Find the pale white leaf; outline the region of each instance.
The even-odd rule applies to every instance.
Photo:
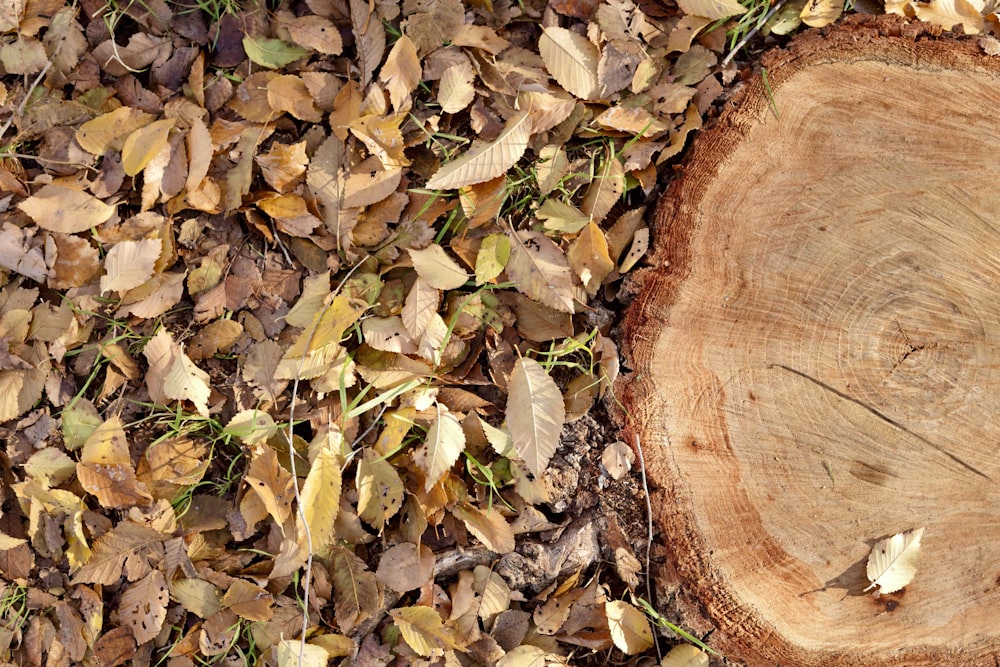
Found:
[[[623,601],[609,601],[604,604],[612,640],[618,649],[629,655],[634,655],[645,651],[653,646],[653,638],[648,619],[639,609]]]
[[[477,145],[463,155],[441,167],[426,184],[427,189],[455,189],[491,180],[505,173],[520,160],[526,150],[531,132],[531,121],[527,112],[520,112],[509,119],[505,127],[494,141]]]
[[[843,11],[844,4],[843,0],[808,0],[800,13],[800,17],[803,23],[811,27],[819,28],[824,27],[833,23],[840,17]]]
[[[678,0],[678,5],[685,13],[714,20],[718,20],[744,14],[748,9],[735,0]]]
[[[121,241],[111,248],[105,259],[105,274],[100,281],[102,294],[111,291],[125,292],[143,284],[153,276],[155,264],[161,254],[162,244],[158,239],[145,239],[140,241]]]
[[[425,473],[425,490],[429,491],[451,467],[458,459],[465,447],[465,433],[458,419],[441,405],[436,404],[437,416],[427,433],[425,443],[413,453],[413,461]]]
[[[440,292],[418,276],[405,299],[401,313],[401,317],[403,324],[414,340],[419,340],[424,334],[433,318],[437,314],[440,298]]]
[[[710,662],[708,655],[696,647],[690,644],[681,644],[672,648],[660,663],[660,667],[709,667]]]
[[[555,382],[538,362],[529,358],[521,358],[516,362],[508,384],[509,395],[506,409],[507,423],[515,448],[533,475],[540,476],[547,466],[558,445],[560,435],[565,419],[565,409],[562,395]]]
[[[175,343],[166,329],[161,329],[145,346],[143,353],[149,364],[149,370],[146,376],[147,389],[155,402],[164,402],[168,399],[179,400],[190,400],[202,416],[208,416],[208,407],[207,403],[211,393],[208,374],[196,366],[192,360],[185,354],[180,344]]]
[[[629,471],[634,461],[635,455],[631,448],[623,442],[617,441],[607,446],[604,450],[601,457],[602,463],[609,474],[613,479],[618,480],[622,479]]]
[[[965,34],[980,34],[983,30],[984,22],[980,13],[972,3],[967,0],[933,0],[927,3],[919,2],[912,2],[911,6],[917,17],[924,21],[941,27],[948,30],[959,24],[963,27]]]
[[[875,544],[868,559],[867,570],[868,579],[872,582],[866,591],[878,586],[880,593],[888,594],[899,590],[908,585],[915,575],[917,558],[919,554],[920,541],[925,529],[921,528],[915,530],[896,534]]]
[[[409,249],[409,252],[417,275],[433,288],[443,290],[456,289],[469,280],[469,276],[464,272],[455,260],[450,257],[440,245],[433,244],[422,250]]]
[[[300,640],[281,639],[277,647],[277,667],[327,667],[330,656],[323,647],[307,643],[303,644]]]
[[[544,30],[539,42],[539,51],[545,65],[549,72],[566,91],[583,100],[595,100],[599,97],[600,87],[597,73],[598,69],[599,53],[597,47],[585,37],[566,29],[558,27],[549,27]]]

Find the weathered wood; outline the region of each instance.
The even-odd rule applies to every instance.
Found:
[[[654,492],[663,588],[674,586],[690,624],[702,613],[720,630],[712,639],[735,661],[751,665],[995,665],[1000,651],[1000,219],[1000,62],[982,54],[974,39],[931,38],[895,20],[855,21],[824,34],[813,32],[765,61],[773,101],[761,76],[748,83],[738,104],[696,142],[681,175],[671,185],[654,216],[655,255],[625,322],[626,356],[634,374],[619,384],[630,432],[641,439]],[[900,593],[879,597],[866,592],[865,564],[872,543],[896,532],[926,525],[917,577]]]

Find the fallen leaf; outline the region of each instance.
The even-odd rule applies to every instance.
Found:
[[[172,119],[162,119],[134,131],[126,138],[122,148],[122,166],[126,175],[131,177],[140,173],[167,144],[169,132],[174,126],[176,121]]]
[[[350,633],[362,620],[373,616],[379,610],[380,596],[375,576],[359,558],[347,549],[336,547],[331,552],[329,571],[334,584],[334,609],[336,621],[341,632]]]
[[[534,231],[520,231],[511,237],[511,254],[506,266],[507,274],[518,290],[530,298],[561,312],[570,313],[575,312],[575,299],[571,268],[565,255],[550,239],[540,232]]]
[[[88,438],[83,447],[77,469],[77,476],[83,489],[96,497],[101,506],[110,509],[122,509],[151,502],[152,498],[145,486],[139,483],[132,465],[125,433],[121,420],[117,417],[111,417],[95,429]]]
[[[109,220],[115,212],[115,207],[106,204],[88,193],[61,185],[49,183],[43,186],[32,196],[19,203],[18,207],[33,219],[40,227],[49,231],[71,234],[85,231]]]
[[[308,51],[296,45],[277,39],[254,38],[248,35],[243,38],[242,42],[244,50],[250,60],[263,67],[274,69],[283,67],[308,55]]]
[[[102,294],[113,291],[124,292],[144,284],[153,274],[155,265],[161,254],[162,244],[159,239],[146,239],[139,241],[122,241],[116,244],[109,250],[105,260],[105,274],[100,281]]]
[[[678,5],[685,13],[714,20],[724,19],[746,13],[748,9],[735,0],[678,0]]]
[[[339,439],[330,438],[325,440],[311,465],[300,493],[300,499],[302,514],[309,529],[309,535],[313,552],[325,552],[334,542],[334,522],[339,508],[341,488],[341,458],[339,452]],[[306,545],[305,531],[300,531],[298,539],[300,545]]]
[[[834,23],[843,13],[844,3],[839,0],[808,0],[800,13],[800,17],[803,23],[811,27],[820,28]]]
[[[389,548],[382,556],[375,574],[377,579],[383,584],[393,590],[400,593],[418,589],[432,579],[436,557],[427,546],[406,542]]]
[[[95,155],[102,155],[108,150],[121,150],[126,139],[135,131],[152,123],[155,117],[150,114],[130,106],[123,106],[104,114],[82,124],[75,133],[75,138],[77,142],[84,150]]]
[[[119,617],[131,630],[136,642],[140,645],[152,640],[158,635],[164,623],[169,596],[164,575],[158,570],[153,570],[149,574],[129,586],[122,595],[119,606]]]
[[[428,431],[424,444],[412,453],[414,462],[424,473],[425,477],[424,491],[429,491],[456,462],[465,448],[465,434],[458,419],[439,403],[435,405],[436,418]]]
[[[418,276],[433,288],[441,290],[457,289],[463,285],[469,280],[469,276],[461,268],[445,251],[440,245],[433,244],[422,250],[409,249],[409,253]]]
[[[512,116],[494,141],[477,145],[456,159],[443,165],[428,181],[425,187],[432,190],[443,189],[455,189],[491,180],[503,174],[519,161],[526,150],[531,132],[531,122],[529,114],[523,111]]]
[[[438,612],[428,607],[413,606],[392,609],[389,613],[402,634],[404,641],[419,655],[428,657],[443,649],[455,649],[461,646],[459,638],[455,636],[452,629],[444,625]]]
[[[465,523],[470,532],[474,535],[490,550],[501,555],[512,552],[515,547],[515,538],[513,529],[500,512],[494,506],[486,510],[481,510],[468,503],[463,503],[455,508],[454,514]]]
[[[398,38],[386,58],[379,74],[379,80],[385,83],[394,110],[399,111],[408,108],[411,104],[405,104],[421,79],[421,68],[416,48],[412,40],[405,34]]]
[[[600,87],[597,74],[599,55],[597,47],[585,37],[561,27],[546,27],[539,41],[538,48],[546,67],[555,80],[568,92],[583,100],[594,101],[599,97]]]
[[[301,642],[300,640],[291,640],[282,638],[278,644],[276,653],[278,667],[326,667],[331,657],[323,647]]]
[[[916,563],[919,555],[920,541],[925,529],[921,528],[910,531],[899,533],[876,543],[872,548],[867,565],[867,576],[871,584],[865,591],[878,587],[881,594],[893,593],[901,589],[911,582],[916,572]]]
[[[185,354],[180,344],[176,343],[165,329],[161,329],[144,347],[143,353],[149,364],[149,371],[146,376],[146,385],[151,397],[156,402],[165,403],[169,400],[190,400],[202,416],[208,416],[208,407],[207,402],[211,394],[208,374],[196,366],[192,360]]]
[[[505,412],[508,426],[515,448],[533,475],[537,478],[543,473],[556,449],[565,419],[565,409],[561,392],[555,382],[538,362],[529,358],[519,358],[515,364],[508,386],[508,400]]]
[[[623,601],[609,601],[605,603],[605,608],[612,639],[616,647],[628,655],[633,655],[644,652],[653,646],[653,638],[648,619],[641,610]]]
[[[690,644],[681,644],[672,648],[660,663],[660,667],[709,667],[710,662],[709,656],[698,648]]]
[[[630,470],[635,458],[635,454],[631,448],[623,442],[617,441],[607,446],[602,453],[601,460],[603,465],[613,479],[617,480],[621,480]]]

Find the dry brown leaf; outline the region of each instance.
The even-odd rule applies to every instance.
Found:
[[[457,506],[453,511],[456,516],[463,521],[470,532],[474,535],[490,550],[501,555],[512,552],[515,547],[515,541],[513,529],[500,512],[494,506],[486,510],[481,510],[467,502]]]
[[[221,602],[224,608],[229,608],[239,616],[250,621],[264,622],[270,620],[273,615],[273,599],[272,595],[259,586],[244,579],[234,579],[224,594]]]
[[[111,417],[94,430],[83,446],[77,469],[77,476],[83,489],[96,497],[101,506],[110,509],[122,509],[151,502],[152,498],[145,486],[138,482],[132,463],[123,425],[118,417]]]
[[[367,569],[365,563],[347,549],[337,547],[332,550],[329,569],[334,585],[334,605],[336,621],[341,632],[349,633],[363,620],[377,614],[380,596],[375,575]]]
[[[145,346],[143,353],[149,364],[149,371],[146,376],[146,383],[150,396],[154,401],[163,404],[171,400],[190,400],[201,415],[208,416],[208,400],[211,393],[208,374],[203,371],[184,353],[181,345],[175,342],[165,329],[161,329]]]
[[[354,34],[361,77],[361,84],[364,88],[371,81],[375,70],[381,62],[386,46],[386,40],[385,31],[375,5],[364,0],[349,0],[349,5],[352,29]]]
[[[609,255],[609,248],[603,232],[593,221],[588,224],[571,244],[567,254],[568,261],[580,279],[589,296],[593,297],[616,265]]]
[[[585,37],[564,28],[556,27],[546,27],[540,39],[538,48],[546,67],[556,81],[566,90],[580,99],[594,101],[599,98],[600,88],[597,73],[599,54],[597,47]]]
[[[521,358],[515,363],[508,387],[508,400],[505,413],[513,444],[530,471],[537,478],[543,473],[556,449],[565,419],[565,409],[562,394],[554,381],[537,361],[529,358]]]
[[[984,21],[980,12],[974,4],[968,0],[932,0],[926,3],[918,2],[911,3],[914,13],[923,21],[940,26],[947,31],[958,25],[961,25],[965,34],[978,34],[984,31]],[[812,4],[822,0],[811,0],[806,6],[806,10]],[[804,16],[802,21],[806,22]]]
[[[583,212],[591,217],[595,222],[601,222],[620,199],[625,190],[625,175],[619,155],[612,155],[606,159],[587,189],[580,207]]]
[[[465,434],[458,419],[439,403],[435,405],[436,417],[427,434],[424,444],[413,452],[412,456],[415,465],[423,471],[425,476],[424,490],[429,491],[456,462],[465,448]]]
[[[409,108],[413,104],[410,100],[410,93],[414,90],[421,80],[421,69],[416,47],[411,39],[405,33],[395,42],[384,63],[379,74],[379,80],[385,84],[394,110],[401,111]]]
[[[286,520],[290,515],[295,494],[293,486],[294,482],[290,473],[278,463],[276,450],[263,444],[255,448],[252,460],[244,478],[248,487],[261,501],[265,509],[280,527],[284,526]]]
[[[464,646],[461,638],[456,636],[452,628],[444,625],[441,617],[436,610],[428,607],[415,606],[392,609],[389,613],[395,622],[407,644],[419,655],[429,657],[442,650],[451,650]]]
[[[403,503],[405,487],[396,470],[388,461],[370,448],[365,448],[358,463],[356,473],[356,486],[358,493],[358,516],[380,533],[389,519],[396,515]]]
[[[282,22],[287,30],[292,41],[301,46],[326,55],[338,55],[344,50],[340,31],[328,18],[314,15],[306,15]]]
[[[375,574],[377,579],[388,588],[401,593],[410,591],[419,588],[432,579],[436,557],[427,546],[406,542],[389,548],[382,556]]]
[[[469,276],[461,268],[456,261],[451,258],[440,245],[433,244],[422,250],[409,249],[409,253],[418,276],[429,285],[435,289],[444,290],[456,289],[469,280]]]
[[[317,124],[322,118],[322,113],[316,106],[312,96],[302,79],[294,75],[282,75],[269,80],[267,84],[267,97],[268,103],[276,116],[286,113],[300,120]]]
[[[141,645],[155,638],[159,633],[165,620],[169,595],[164,575],[158,570],[153,570],[149,574],[129,586],[122,595],[119,606],[119,618],[131,631],[137,643]]]
[[[609,601],[604,603],[612,638],[617,648],[628,655],[634,655],[644,652],[653,646],[653,635],[647,618],[643,612],[634,606],[622,601]]]
[[[713,20],[717,20],[724,19],[746,13],[748,9],[735,0],[678,0],[678,5],[685,13]]]

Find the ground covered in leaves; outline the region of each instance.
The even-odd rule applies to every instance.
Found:
[[[320,0],[279,3],[15,0],[0,8],[0,212],[0,471],[4,480],[0,525],[0,663],[24,665],[432,665],[531,665],[654,660],[679,639],[641,581],[648,538],[642,480],[632,447],[616,441],[604,409],[620,371],[613,325],[628,296],[627,275],[647,250],[645,211],[684,145],[741,73],[729,51],[752,30],[773,36],[838,18],[840,2],[737,3],[733,0],[640,1]],[[967,1],[895,2],[888,9],[972,32],[993,30],[997,17]],[[708,665],[707,654],[684,642],[662,665]]]

